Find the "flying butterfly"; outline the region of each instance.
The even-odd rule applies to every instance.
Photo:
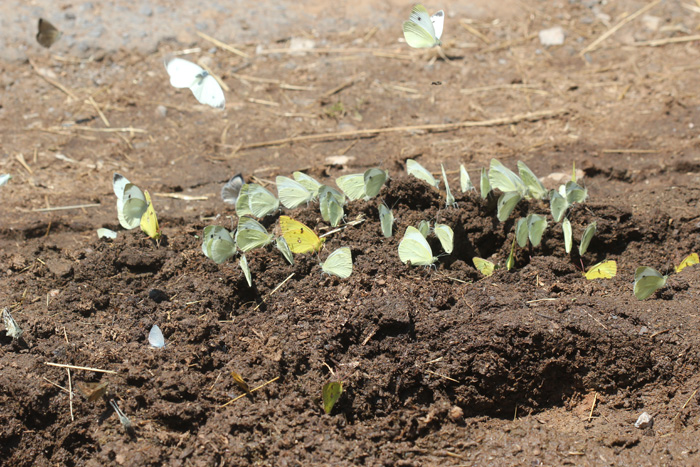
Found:
[[[43,47],[48,48],[52,46],[55,42],[59,40],[63,33],[60,31],[53,25],[48,21],[41,18],[38,21],[38,31],[36,37],[37,42]]]

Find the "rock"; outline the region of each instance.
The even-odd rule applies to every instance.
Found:
[[[48,259],[45,263],[50,272],[57,277],[61,278],[69,276],[73,271],[73,266],[71,262],[67,260],[61,259]]]
[[[464,417],[464,413],[462,409],[458,406],[452,406],[449,411],[448,417],[454,422],[458,423],[462,421]]]
[[[653,417],[646,412],[643,412],[634,424],[636,428],[641,429],[651,428],[653,425]]]
[[[549,46],[561,45],[564,43],[565,33],[561,26],[556,26],[551,28],[539,31],[539,38],[542,45]]]

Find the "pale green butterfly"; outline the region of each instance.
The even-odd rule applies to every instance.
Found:
[[[393,226],[394,220],[393,213],[388,207],[383,204],[379,205],[379,211],[380,221],[382,232],[384,237],[388,238],[392,236]]]
[[[143,191],[135,185],[131,183],[127,183],[123,193],[122,198],[117,200],[118,218],[121,226],[126,229],[132,229],[140,226],[141,219],[143,215],[147,210],[148,204],[146,197]]]
[[[436,223],[433,230],[435,234],[438,238],[441,244],[443,249],[447,254],[451,254],[453,252],[454,242],[454,233],[451,227],[445,224],[440,224]]]
[[[421,180],[422,180],[435,187],[438,188],[440,182],[436,180],[431,173],[420,164],[412,159],[407,159],[406,162],[407,173]]]
[[[352,273],[353,267],[351,251],[349,247],[341,247],[332,252],[327,258],[326,261],[321,264],[322,271],[328,274],[335,275],[343,279],[348,278]]]
[[[519,219],[516,224],[516,239],[519,247],[524,248],[527,246],[528,240],[528,226],[527,217]]]
[[[588,197],[587,189],[583,188],[573,181],[570,181],[565,184],[566,199],[569,204],[576,202],[582,203]]]
[[[497,209],[497,216],[498,220],[502,222],[506,221],[514,209],[517,204],[522,198],[519,192],[511,191],[502,193],[498,200]]]
[[[412,226],[408,226],[398,248],[399,258],[405,264],[409,263],[413,266],[425,266],[430,265],[436,262],[437,258],[433,256],[431,248],[422,233]]]
[[[544,199],[548,192],[539,179],[524,162],[518,160],[517,165],[520,177],[527,188],[530,197],[537,199]]]
[[[248,184],[248,189],[247,193],[249,206],[250,210],[254,216],[260,218],[275,213],[279,208],[279,200],[269,191],[262,186],[257,184]]]
[[[455,207],[457,204],[454,197],[451,192],[443,164],[441,164],[441,167],[443,179],[445,185],[446,195],[446,207]]]
[[[7,184],[12,177],[10,174],[1,174],[0,177],[0,186]]]
[[[308,203],[313,197],[312,193],[302,184],[290,178],[282,176],[276,176],[276,183],[279,199],[283,206],[288,209],[293,209],[305,203]]]
[[[509,272],[515,266],[514,247],[515,249],[516,238],[513,238],[509,255],[507,258],[506,263],[506,268]]]
[[[536,247],[541,243],[542,238],[543,234],[547,227],[547,219],[543,216],[536,214],[530,214],[527,216],[528,228],[528,234],[531,244]]]
[[[276,246],[277,248],[291,265],[294,265],[293,255],[289,246],[283,236],[276,239]]]
[[[486,199],[491,191],[491,187],[489,181],[487,173],[486,168],[482,168],[480,176],[480,192],[482,199]]]
[[[12,316],[8,308],[3,308],[2,312],[4,325],[6,329],[6,334],[14,339],[19,339],[23,333],[23,331]]]
[[[235,204],[236,212],[239,217],[246,216],[253,216],[253,213],[250,208],[249,202],[249,198],[248,194],[250,185],[244,183],[241,187]]]
[[[579,247],[579,255],[582,256],[585,254],[592,239],[596,231],[596,221],[587,226],[582,236]]]
[[[365,188],[364,174],[359,174],[352,174],[346,175],[336,178],[336,183],[346,196],[351,201],[366,197]]]
[[[98,228],[97,230],[97,234],[98,238],[116,239],[117,237],[117,232],[107,228]]]
[[[204,254],[219,265],[236,254],[236,244],[229,231],[223,227],[215,225],[207,226],[204,230],[202,249]]]
[[[306,174],[302,172],[297,171],[292,173],[295,180],[305,187],[308,191],[312,193],[312,198],[317,198],[319,193],[319,189],[321,188],[322,184],[317,181],[313,178]]]
[[[239,260],[239,265],[241,268],[243,272],[249,287],[252,287],[252,279],[250,270],[248,264],[247,259],[245,255],[241,255],[241,256]]]
[[[369,199],[372,198],[378,194],[385,182],[387,178],[387,172],[383,170],[376,168],[371,168],[364,172],[365,199]]]
[[[635,278],[633,291],[635,296],[638,300],[644,300],[654,294],[658,290],[666,285],[668,276],[663,275],[651,267],[646,267],[642,266],[637,268],[635,272]]]
[[[571,224],[568,218],[565,218],[562,224],[562,229],[564,238],[565,246],[565,250],[567,254],[571,252],[573,240],[572,235],[572,229]]]
[[[338,226],[344,215],[344,210],[342,205],[338,202],[338,198],[329,191],[324,191],[319,195],[320,199],[320,210],[324,221],[328,222],[334,227]]]
[[[421,220],[418,225],[417,229],[423,236],[426,239],[430,232],[430,225],[428,221],[422,220]]]
[[[519,176],[506,167],[496,159],[492,159],[490,165],[488,176],[491,189],[498,189],[504,193],[511,192],[517,192],[522,198],[527,192],[527,188]]]
[[[471,181],[470,177],[467,171],[464,166],[465,165],[460,164],[460,180],[461,192],[465,193],[470,190],[475,190],[475,188]]]
[[[550,206],[553,218],[555,222],[559,222],[563,217],[568,209],[569,205],[565,197],[562,196],[558,191],[552,190],[550,197]]]
[[[328,193],[332,195],[335,199],[339,205],[343,206],[346,202],[346,196],[334,188],[326,185],[320,185],[318,192],[319,199],[324,195]]]
[[[265,246],[272,242],[274,235],[268,233],[264,226],[252,218],[245,216],[239,218],[235,237],[235,241],[239,249],[244,252]]]
[[[416,48],[428,48],[441,45],[440,38],[442,34],[444,23],[444,12],[441,10],[430,16],[424,5],[416,4],[413,8],[408,21],[403,22],[403,31],[406,42],[409,46]]]

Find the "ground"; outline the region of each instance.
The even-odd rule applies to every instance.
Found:
[[[426,7],[447,11],[442,50],[413,50],[399,40],[410,3],[359,1],[329,9],[327,2],[260,2],[234,12],[213,2],[198,2],[196,7],[164,1],[141,7],[103,2],[2,4],[1,172],[14,176],[0,191],[0,305],[9,309],[25,334],[15,340],[0,330],[0,456],[7,465],[687,465],[699,463],[698,268],[674,272],[674,264],[698,249],[700,182],[698,41],[686,40],[698,31],[698,2],[589,1],[453,2]],[[224,181],[237,172],[274,190],[274,177],[302,170],[324,182],[372,167],[387,169],[391,177],[376,199],[348,203],[345,219],[365,221],[331,235],[320,254],[297,255],[293,267],[271,246],[247,253],[254,285],[249,288],[235,258],[219,266],[201,254],[201,235],[205,225],[235,226],[235,210],[218,196]],[[496,220],[496,198],[459,190],[458,166],[463,163],[474,181],[494,157],[513,170],[521,159],[541,178],[577,169],[590,197],[568,213],[577,240],[588,223],[597,222],[597,232],[586,255],[565,254],[560,225],[551,220],[540,247],[516,248],[515,269],[505,270],[516,220],[532,211],[548,216],[549,203],[525,199],[506,222]],[[165,56],[194,48],[186,58],[204,63],[229,86],[224,111],[198,105],[189,90],[172,88],[162,63]],[[158,245],[139,231],[119,228],[111,179],[115,171],[152,193],[164,237]],[[455,230],[455,252],[440,257],[435,268],[406,266],[396,252],[405,228],[422,220],[445,222]],[[437,175],[443,163],[458,206],[445,208],[445,193],[405,174],[407,158],[414,158]],[[649,266],[669,275],[668,285],[643,302],[631,293],[637,266]],[[345,280],[322,274],[318,263],[339,246],[351,247],[355,271]],[[65,32],[49,51],[34,43],[35,23],[41,15]],[[617,260],[619,274],[613,279],[587,281],[580,270],[605,259]],[[315,203],[285,213],[323,233],[329,230]],[[329,381],[342,381],[345,389],[330,415],[324,414],[320,388]],[[394,237],[383,238],[377,214],[381,201],[394,208]],[[97,381],[109,382],[105,397],[90,402],[72,387]],[[537,32],[558,25],[567,33],[562,46],[542,46]],[[147,334],[154,322],[164,331],[166,348],[149,347]],[[485,278],[471,264],[476,255],[502,266]],[[115,400],[135,427],[127,434],[107,401]],[[223,406],[243,393],[230,374],[236,371],[257,391]],[[653,416],[653,426],[641,430],[633,424],[644,411]],[[97,239],[100,226],[119,231],[115,241]],[[277,213],[262,220],[270,230],[278,230]],[[52,367],[48,363],[86,367],[109,372]],[[209,37],[234,47],[238,55]]]

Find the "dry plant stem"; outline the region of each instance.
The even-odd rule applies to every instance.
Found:
[[[153,193],[154,196],[185,200],[186,201],[198,201],[207,200],[209,196],[196,196],[186,195],[178,193]]]
[[[29,174],[33,175],[33,171],[27,163],[23,155],[24,154],[18,153],[15,157],[20,164],[29,172]]]
[[[665,45],[669,44],[682,43],[687,42],[700,41],[700,35],[694,35],[692,36],[667,38],[634,43],[631,45],[638,46],[645,46],[656,47]]]
[[[658,5],[662,0],[655,0],[625,18],[612,27],[597,39],[582,50],[579,54],[581,56],[596,49],[601,43],[614,34],[625,25]]]
[[[53,86],[57,88],[71,98],[78,101],[78,97],[72,92],[64,86],[58,82],[46,76],[41,72],[39,70],[32,60],[28,59],[29,62],[35,72],[43,79]]]
[[[198,64],[200,66],[210,75],[214,78],[217,82],[226,92],[230,92],[230,89],[228,85],[216,74],[204,63],[201,61],[199,61]]]
[[[221,48],[244,58],[249,58],[248,54],[237,49],[206,34],[198,31],[197,34],[202,38],[216,45]]]
[[[140,133],[147,133],[147,131],[143,129],[135,128],[131,127],[115,128],[96,128],[80,126],[75,126],[68,128],[54,127],[50,129],[55,131],[64,129],[63,130],[67,129],[76,130],[98,132],[104,132],[108,133],[117,132]]]
[[[371,137],[379,134],[386,133],[412,131],[426,131],[441,132],[464,128],[507,125],[527,121],[535,121],[543,119],[550,118],[568,113],[567,109],[550,110],[538,111],[506,117],[481,121],[471,121],[455,123],[392,127],[388,128],[371,129],[343,132],[308,135],[274,140],[262,142],[253,143],[241,146],[238,150],[242,150],[281,145],[291,143],[305,141],[331,141],[343,139],[351,137]],[[231,145],[224,145],[224,147],[235,147]]]
[[[71,421],[74,421],[73,404],[73,399],[72,382],[70,370],[69,368],[66,368],[68,374],[68,378],[69,400],[69,404],[71,419]]]
[[[456,380],[445,375],[440,374],[432,371],[430,370],[425,370],[427,373],[443,378],[451,381],[457,383],[459,383],[460,382]]]
[[[46,212],[63,210],[78,209],[86,208],[91,207],[98,207],[103,206],[100,204],[86,204],[82,205],[75,205],[56,207],[44,208],[32,209],[32,212]]]
[[[76,366],[74,365],[60,364],[49,362],[44,362],[45,365],[79,370],[90,371],[112,374],[117,374],[116,371],[100,369],[88,367]]]
[[[597,399],[597,393],[598,392],[594,393],[594,397],[591,408],[589,414],[588,421],[590,422],[593,416],[593,413],[596,405]]]
[[[266,382],[259,386],[250,390],[250,394],[273,382],[279,379],[279,376],[271,380]],[[233,399],[232,399],[228,402],[220,406],[219,408],[221,408],[225,407],[238,400],[248,395],[249,394],[245,393]]]
[[[106,127],[110,127],[111,126],[108,120],[98,105],[95,101],[91,95],[88,99],[88,103],[89,103],[95,108]]]
[[[259,309],[262,304],[266,302],[266,299],[272,296],[277,291],[287,282],[293,277],[295,273],[292,273],[273,289],[267,296],[267,297],[263,298],[262,302],[257,305],[254,309],[254,311]]]

